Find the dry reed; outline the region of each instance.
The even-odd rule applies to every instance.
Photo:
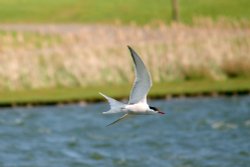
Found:
[[[133,25],[128,26],[116,25],[25,25],[0,25],[0,89],[8,89],[13,90],[18,89],[63,86],[86,86],[94,84],[108,84],[106,83],[118,84],[124,82],[132,82],[133,76],[133,69],[131,59],[126,45],[131,45],[141,56],[151,71],[154,82],[163,82],[176,80],[197,79],[210,79],[221,80],[229,77],[250,76],[250,26],[246,23],[231,23],[220,21],[215,23],[210,20],[200,21],[199,19],[198,23],[191,26],[180,24],[173,24],[168,26],[160,23],[156,25],[149,25],[141,27]]]

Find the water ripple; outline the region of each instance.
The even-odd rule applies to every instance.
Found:
[[[50,107],[18,108],[1,109],[0,116],[0,166],[8,166],[42,167],[47,166],[54,167],[107,166],[139,167],[142,166],[149,167],[153,166],[162,167],[198,167],[202,166],[209,167],[215,166],[226,167],[234,166],[241,167],[249,166],[250,160],[250,146],[249,142],[250,134],[250,96],[243,97],[221,98],[198,98],[149,101],[152,105],[157,106],[168,113],[163,116],[143,116],[130,119],[110,127],[105,127],[105,125],[119,117],[118,115],[110,116],[105,116],[100,113],[106,110],[108,106],[106,103],[93,104],[81,106],[77,105],[70,105]]]

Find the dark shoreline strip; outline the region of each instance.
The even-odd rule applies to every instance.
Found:
[[[89,98],[83,99],[75,99],[67,100],[43,101],[23,102],[12,102],[0,103],[0,108],[20,107],[26,107],[45,106],[61,106],[69,104],[78,104],[83,106],[84,105],[90,103],[94,103],[103,102],[106,100],[104,99],[100,97],[101,98],[95,98],[87,99]],[[211,92],[191,93],[183,93],[179,94],[177,93],[162,95],[152,95],[148,98],[153,99],[166,99],[166,100],[174,98],[179,98],[200,97],[215,97],[224,96],[228,97],[235,96],[241,96],[250,95],[250,90],[241,90],[239,91],[225,91]],[[125,97],[117,97],[115,98],[119,100],[126,99]]]

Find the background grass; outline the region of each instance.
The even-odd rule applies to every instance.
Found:
[[[41,1],[33,0],[0,0],[0,22],[3,23],[107,23],[114,22],[118,20],[125,23],[134,22],[141,24],[143,24],[157,20],[160,20],[166,22],[170,22],[171,18],[171,0],[125,0],[127,1],[119,0],[110,0],[106,1],[100,0],[62,0],[58,1],[52,0],[45,0]],[[179,0],[180,8],[180,20],[186,23],[191,23],[192,19],[196,17],[211,17],[215,19],[219,17],[226,17],[233,20],[246,19],[250,19],[250,12],[249,8],[250,4],[249,0],[205,0]]]
[[[106,1],[100,0],[45,0],[41,1],[31,0],[0,0],[0,63],[0,105],[20,103],[51,103],[63,101],[94,100],[102,99],[97,92],[111,92],[110,96],[119,97],[127,97],[130,89],[129,83],[133,81],[133,69],[125,45],[130,44],[136,49],[150,69],[155,85],[150,93],[151,97],[164,97],[168,95],[231,92],[250,91],[249,71],[250,67],[249,55],[250,45],[249,39],[250,0],[179,0],[180,8],[180,18],[181,24],[164,24],[171,22],[171,0],[110,0]],[[66,24],[60,27],[43,27],[45,23]],[[80,27],[75,27],[70,23],[85,23]],[[112,26],[108,24],[121,23],[130,25],[126,26],[117,24]],[[106,85],[100,86],[100,81]],[[133,23],[140,24],[136,27]],[[36,23],[42,24],[36,27]]]
[[[132,86],[131,84],[122,85],[90,86],[89,87],[55,88],[40,89],[13,91],[0,91],[0,106],[18,105],[29,104],[52,104],[61,102],[66,103],[74,102],[83,100],[86,101],[94,101],[105,100],[102,96],[97,93],[101,92],[109,96],[120,99],[128,99],[130,90]],[[149,94],[150,97],[156,97],[161,98],[175,96],[210,95],[226,94],[231,93],[231,94],[238,93],[249,93],[250,87],[250,79],[231,79],[226,81],[209,81],[205,80],[199,81],[172,82],[166,83],[158,83],[154,85]]]
[[[14,25],[6,27],[0,34],[0,63],[0,90],[5,90],[33,89],[51,87],[85,87],[90,85],[111,84],[127,84],[133,82],[134,77],[134,73],[130,55],[126,45],[131,45],[141,57],[144,61],[151,73],[154,83],[161,83],[173,81],[198,80],[223,80],[240,77],[250,78],[250,58],[248,54],[250,51],[250,35],[249,26],[238,24],[229,24],[225,21],[217,22],[206,21],[201,24],[189,26],[182,24],[175,24],[168,26],[162,23],[157,27],[147,25],[143,26],[101,25],[56,25],[58,26],[40,25]]]

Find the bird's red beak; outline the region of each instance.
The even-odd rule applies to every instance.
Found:
[[[158,111],[159,114],[166,114],[164,112]]]

